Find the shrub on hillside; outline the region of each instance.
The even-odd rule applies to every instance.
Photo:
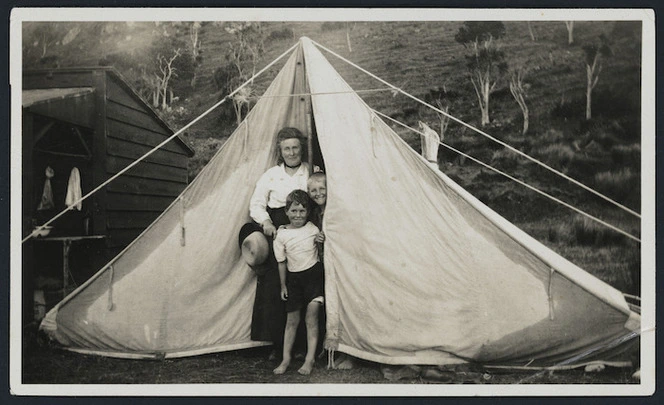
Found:
[[[563,101],[555,106],[551,112],[551,116],[555,118],[564,119],[582,119],[585,109],[585,100],[582,98],[574,98],[573,100]]]
[[[190,183],[209,162],[219,149],[225,142],[227,138],[220,139],[209,137],[206,139],[191,139],[193,145],[191,145],[195,152],[194,156],[189,160],[188,177]]]
[[[550,242],[564,244],[569,244],[573,243],[575,238],[573,230],[569,223],[560,223],[559,224],[553,225],[548,228],[548,239]]]
[[[584,216],[577,215],[574,219],[572,226],[574,238],[577,243],[581,245],[592,246],[598,247],[623,243],[625,240],[625,236],[599,223]]]
[[[533,154],[541,160],[548,164],[553,166],[556,168],[567,168],[575,159],[575,152],[569,145],[558,143],[552,144],[534,149]]]
[[[636,88],[629,86],[608,89],[604,88],[596,90],[592,102],[593,116],[611,118],[620,117],[629,115],[640,114],[641,96],[640,89],[637,84]]]
[[[506,148],[502,148],[494,152],[491,158],[491,164],[497,167],[502,170],[511,170],[516,168],[519,162],[519,156],[517,153],[510,150]]]
[[[539,134],[533,138],[533,142],[540,144],[550,144],[557,143],[563,141],[565,137],[564,133],[560,130],[552,128],[545,130],[545,133]]]
[[[641,148],[640,144],[632,144],[630,145],[616,145],[611,148],[611,157],[614,164],[618,166],[622,166],[639,167],[641,160]]]
[[[609,171],[598,173],[594,176],[594,181],[595,189],[600,192],[614,198],[620,202],[624,201],[630,196],[637,191],[639,180],[639,176],[632,171],[632,170],[628,167],[616,172]]]
[[[276,40],[289,39],[293,39],[294,37],[294,33],[293,29],[288,27],[284,27],[284,28],[271,31],[267,38],[267,39],[271,41]]]
[[[330,31],[337,30],[345,28],[345,22],[339,22],[327,21],[322,23],[321,27],[321,31]]]

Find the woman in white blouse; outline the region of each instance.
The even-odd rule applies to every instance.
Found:
[[[270,249],[267,265],[262,266],[261,274],[257,273],[257,288],[252,317],[251,338],[258,341],[272,341],[274,345],[273,355],[281,353],[282,344],[286,315],[284,302],[280,299],[280,284],[277,263],[272,250],[272,241],[279,227],[288,223],[284,209],[286,202],[286,196],[295,189],[307,190],[307,182],[310,171],[309,164],[303,161],[303,153],[307,145],[306,139],[299,129],[287,127],[280,130],[277,135],[277,147],[279,151],[279,157],[277,165],[267,170],[257,182],[254,192],[250,201],[249,214],[255,223],[245,225],[263,233],[267,238]]]

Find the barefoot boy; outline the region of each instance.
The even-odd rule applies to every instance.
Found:
[[[292,348],[301,316],[301,308],[306,307],[305,321],[307,336],[307,351],[304,364],[297,372],[304,375],[310,374],[313,368],[315,359],[315,352],[318,341],[318,316],[322,301],[323,292],[322,288],[323,270],[322,264],[318,260],[318,250],[315,240],[320,231],[316,226],[307,220],[310,209],[310,202],[308,194],[301,190],[296,190],[287,195],[285,211],[290,223],[279,228],[274,241],[274,253],[278,263],[281,286],[281,299],[286,301],[287,319],[284,335],[283,358],[281,364],[272,371],[276,374],[283,374],[290,364]]]

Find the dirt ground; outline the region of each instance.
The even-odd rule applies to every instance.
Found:
[[[279,362],[268,360],[270,347],[256,348],[177,359],[155,360],[129,360],[79,354],[62,349],[49,342],[43,337],[28,333],[24,342],[22,380],[23,384],[183,384],[206,383],[252,383],[383,384],[632,384],[631,375],[634,370],[608,367],[601,372],[589,373],[579,370],[547,372],[496,373],[472,367],[443,372],[434,368],[396,367],[381,370],[381,366],[376,363],[357,361],[353,370],[327,370],[327,356],[323,355],[317,359],[314,371],[308,376],[299,375],[296,370],[302,360],[297,360],[285,375],[276,376],[272,372]]]

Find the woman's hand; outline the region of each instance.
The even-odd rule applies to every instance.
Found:
[[[274,237],[276,234],[276,228],[273,223],[269,220],[265,220],[261,225],[263,229],[263,233],[267,236]]]
[[[285,286],[281,286],[281,300],[283,301],[287,301],[288,295],[287,287]]]
[[[314,238],[315,243],[324,243],[325,239],[325,235],[324,232],[320,231],[315,237],[315,240]]]

